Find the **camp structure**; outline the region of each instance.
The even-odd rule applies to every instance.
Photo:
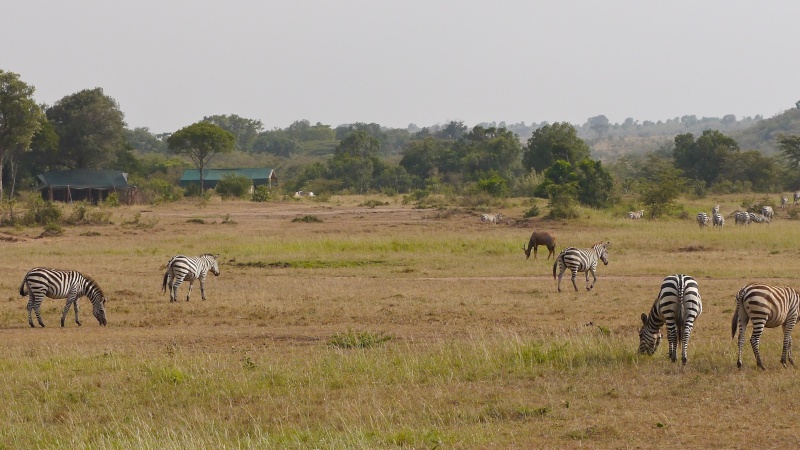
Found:
[[[51,171],[37,175],[42,198],[46,200],[66,202],[85,201],[95,203],[105,200],[112,193],[118,193],[120,201],[130,203],[135,195],[135,187],[128,184],[128,174],[117,170],[103,170],[73,169],[75,170]]]
[[[254,188],[262,185],[273,186],[277,186],[278,180],[274,170],[270,168],[239,168],[237,169],[203,169],[204,189],[211,189],[215,188],[218,182],[225,177],[231,175],[244,176],[252,181]],[[185,169],[178,185],[184,188],[195,183],[199,187],[200,181],[200,171],[196,169]]]

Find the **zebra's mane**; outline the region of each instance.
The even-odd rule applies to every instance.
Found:
[[[201,254],[200,257],[209,256],[216,258],[217,255],[212,253],[203,253],[205,254]]]
[[[86,275],[82,275],[88,284],[95,289],[99,293],[101,297],[105,298],[106,297],[102,289],[95,279],[90,276]]]

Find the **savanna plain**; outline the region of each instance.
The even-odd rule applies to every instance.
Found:
[[[496,225],[479,222],[479,212],[456,208],[425,209],[403,204],[398,198],[333,197],[323,202],[307,199],[269,203],[213,200],[202,206],[189,200],[162,206],[137,205],[109,208],[111,224],[67,227],[60,237],[39,237],[41,228],[0,228],[3,267],[0,273],[0,424],[0,448],[581,448],[777,448],[797,445],[799,367],[781,367],[781,330],[766,329],[761,349],[767,371],[758,370],[748,342],[744,351],[744,367],[736,368],[737,343],[730,337],[735,294],[746,282],[759,281],[797,287],[800,223],[781,211],[772,223],[700,229],[692,217],[719,202],[726,217],[743,202],[738,196],[683,201],[688,219],[627,220],[621,212],[583,210],[578,220],[521,219],[531,205],[525,199],[509,200],[496,210],[508,219]],[[705,310],[695,324],[686,367],[669,361],[665,341],[653,357],[637,355],[640,315],[649,311],[665,275],[687,273],[698,280]],[[37,266],[77,270],[95,278],[108,297],[106,328],[96,323],[87,298],[80,299],[82,327],[68,314],[65,328],[59,326],[64,300],[45,300],[42,310],[46,328],[30,328],[19,286],[27,270]],[[608,266],[599,266],[595,289],[587,293],[582,273],[575,293],[567,275],[558,294],[546,248],[526,261],[522,248],[533,230],[549,230],[557,236],[557,252],[567,246],[586,247],[600,240],[611,242]],[[175,254],[197,255],[218,252],[221,276],[208,275],[204,302],[197,282],[187,303],[185,282],[175,304],[161,290],[165,264]]]

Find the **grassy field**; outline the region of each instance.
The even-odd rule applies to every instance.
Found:
[[[37,238],[42,229],[0,229],[3,263],[0,273],[0,370],[4,381],[0,386],[0,448],[560,448],[769,447],[793,446],[796,440],[798,368],[780,366],[781,332],[768,328],[761,342],[766,371],[758,370],[748,343],[742,370],[736,368],[736,344],[730,332],[735,292],[748,281],[761,281],[797,287],[800,223],[782,216],[769,225],[734,226],[731,218],[723,230],[700,229],[693,220],[630,220],[587,209],[577,221],[521,220],[529,205],[522,199],[497,210],[511,220],[497,225],[479,223],[477,211],[417,209],[388,197],[376,208],[360,206],[368,197],[333,197],[329,202],[297,201],[264,204],[215,200],[203,208],[193,203],[112,208],[112,224],[65,228],[64,236]],[[697,278],[705,306],[693,333],[687,366],[670,363],[665,343],[653,357],[637,355],[640,314],[649,310],[665,275],[687,273]],[[29,328],[24,298],[17,295],[23,275],[34,265],[78,270],[95,277],[110,299],[107,307],[108,327],[99,327],[86,298],[81,299],[82,328],[68,315],[65,329],[58,327],[64,300],[46,300],[42,309],[46,328]],[[551,261],[526,259],[521,248],[534,229],[551,230],[559,246],[587,247],[599,240],[611,240],[610,265],[599,267],[595,290],[573,291],[567,276],[557,294]],[[204,302],[196,285],[191,300],[170,304],[160,288],[165,264],[173,254],[220,253],[221,276],[208,278]],[[732,196],[682,202],[692,215],[719,202],[726,216],[743,200]]]

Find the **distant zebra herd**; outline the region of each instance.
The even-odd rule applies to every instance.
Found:
[[[40,310],[42,301],[46,297],[53,299],[67,299],[61,317],[61,327],[65,327],[65,320],[70,308],[74,308],[75,321],[80,327],[78,300],[85,295],[92,302],[92,313],[102,327],[107,325],[105,306],[108,299],[96,281],[80,272],[37,267],[28,271],[23,278],[19,291],[20,296],[28,296],[27,312],[30,327],[35,328],[32,317],[34,313],[40,326],[45,327]],[[177,302],[177,289],[184,280],[189,281],[189,288],[186,299],[188,301],[194,280],[200,280],[201,296],[205,301],[204,282],[207,274],[210,270],[217,277],[220,273],[218,263],[218,255],[205,254],[197,257],[189,257],[178,255],[172,257],[168,263],[163,278],[162,291],[170,287],[170,302]]]
[[[734,211],[731,215],[734,219],[735,225],[748,225],[752,223],[769,224],[775,216],[774,210],[770,205],[766,205],[761,208],[761,214],[745,211]],[[714,228],[723,227],[725,222],[724,216],[719,213],[720,205],[714,205],[711,216],[704,212],[697,213],[696,220],[701,228],[708,226],[710,220]],[[781,201],[786,200],[784,196]]]

